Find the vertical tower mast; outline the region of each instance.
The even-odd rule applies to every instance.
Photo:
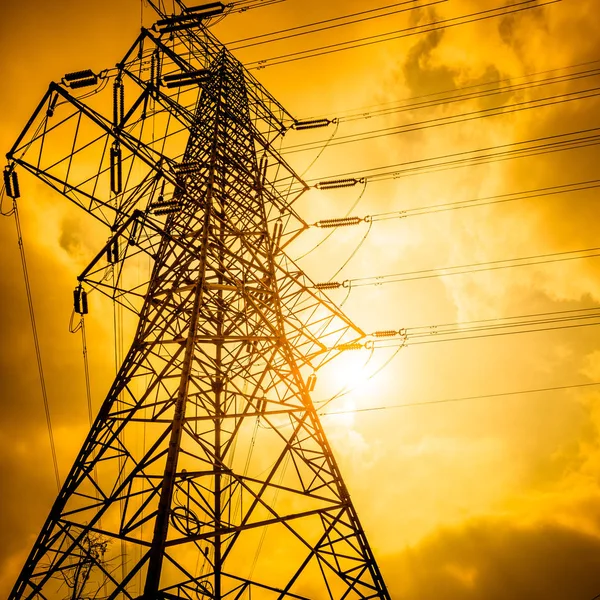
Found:
[[[364,336],[321,292],[314,292],[304,273],[285,255],[284,246],[306,226],[292,208],[294,195],[281,195],[282,187],[307,188],[271,145],[292,121],[289,115],[199,23],[188,17],[164,21],[153,31],[144,31],[115,72],[72,74],[51,88],[10,153],[9,168],[24,167],[112,228],[109,241],[80,277],[82,286],[104,292],[140,317],[127,355],[12,592],[11,599],[32,598],[256,599],[295,598],[313,599],[390,598],[313,405],[308,387],[313,371],[336,354],[335,346]],[[113,82],[113,121],[73,94],[80,87],[98,85],[103,78]],[[127,263],[147,254],[154,264],[146,286],[127,287],[123,274]],[[107,270],[117,274],[114,286],[107,285]],[[98,167],[90,174],[90,156]],[[153,122],[151,140],[146,123]]]

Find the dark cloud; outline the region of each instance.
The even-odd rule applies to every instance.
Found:
[[[406,84],[415,95],[423,95],[444,90],[453,90],[456,86],[455,81],[456,71],[444,65],[435,66],[431,64],[432,53],[440,44],[444,36],[444,31],[435,31],[426,35],[413,46],[408,53],[402,69],[402,73]]]
[[[542,30],[548,34],[546,15],[543,7],[538,7],[533,10],[526,10],[522,12],[513,13],[500,18],[498,28],[502,41],[517,50],[521,58],[527,58],[527,41],[531,36],[533,31]],[[532,4],[539,4],[539,1]]]
[[[600,538],[555,524],[548,523],[527,527],[516,526],[506,521],[489,519],[472,522],[458,528],[441,530],[383,564],[392,598],[409,598],[413,600],[507,600],[589,600],[600,591]]]

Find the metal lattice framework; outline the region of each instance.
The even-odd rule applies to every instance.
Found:
[[[80,278],[82,287],[101,291],[140,317],[133,342],[14,588],[10,598],[313,599],[390,598],[310,398],[311,373],[338,353],[335,348],[364,336],[285,254],[285,245],[307,227],[292,206],[298,195],[283,195],[277,190],[308,187],[276,152],[273,144],[295,121],[201,23],[180,27],[164,25],[143,31],[118,68],[98,74],[87,72],[66,75],[61,84],[53,83],[9,155],[9,170],[24,167],[112,229],[109,240]],[[126,284],[126,265],[148,256],[153,264],[148,282]],[[112,115],[104,116],[107,96],[113,104]]]

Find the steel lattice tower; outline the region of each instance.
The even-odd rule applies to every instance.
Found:
[[[101,291],[140,317],[133,342],[12,592],[10,598],[254,599],[299,598],[312,599],[390,598],[309,395],[315,369],[335,356],[340,346],[364,337],[362,332],[348,320],[285,254],[285,245],[306,228],[292,204],[307,186],[274,150],[274,142],[295,120],[211,34],[193,9],[143,32],[117,68],[98,74],[86,71],[67,75],[60,84],[53,83],[9,155],[8,183],[17,165],[30,171],[111,228],[110,239],[80,277],[75,302],[82,313],[85,291]],[[149,257],[153,264],[149,281],[135,285],[126,283],[126,265]],[[112,103],[112,114],[106,117],[106,95]],[[284,187],[302,190],[293,194],[280,193]]]

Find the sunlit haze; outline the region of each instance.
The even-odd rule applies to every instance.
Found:
[[[312,226],[285,249],[315,283],[338,283],[326,293],[366,335],[360,349],[346,351],[321,369],[312,397],[393,600],[592,600],[600,591],[600,409],[600,344],[600,275],[597,233],[600,112],[600,25],[598,0],[533,1],[527,10],[481,20],[487,10],[512,4],[499,0],[416,1],[402,8],[391,2],[287,0],[227,16],[210,29],[296,119],[328,118],[335,121],[323,129],[287,131],[280,150],[286,161],[313,187],[293,206],[308,224],[356,215],[362,222],[337,229]],[[14,221],[0,216],[0,335],[0,466],[2,481],[0,596],[7,597],[57,494]],[[68,332],[76,278],[107,240],[104,226],[23,170],[19,205],[60,473],[64,480],[89,428],[80,336]],[[70,71],[109,69],[122,59],[143,26],[150,27],[157,17],[149,5],[138,0],[91,2],[3,1],[0,23],[1,147],[8,152],[51,83]],[[92,296],[86,320],[93,410],[96,414],[116,373],[111,303]],[[378,8],[352,24],[249,46],[238,40]],[[349,187],[319,190],[319,181],[356,178]],[[142,279],[150,265],[141,261],[130,277]],[[126,319],[124,348],[132,336],[135,322]],[[293,53],[329,46],[307,58]],[[401,31],[375,43],[372,36]],[[332,45],[353,41],[333,53]]]

